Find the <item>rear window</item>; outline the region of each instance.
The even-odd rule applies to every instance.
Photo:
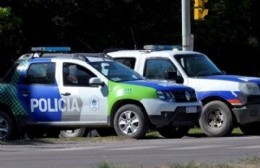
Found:
[[[134,58],[115,58],[115,60],[131,68],[132,69],[134,69],[136,61],[136,59]]]

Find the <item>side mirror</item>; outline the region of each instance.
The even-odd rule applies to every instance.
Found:
[[[175,71],[166,71],[166,79],[171,79],[176,80],[177,78],[177,72]]]
[[[93,77],[89,79],[89,85],[92,86],[103,86],[104,84],[103,80],[102,82],[101,79],[96,77]]]
[[[165,71],[165,79],[170,80],[175,80],[177,84],[178,83],[183,83],[183,78],[180,76],[178,76],[177,71]]]

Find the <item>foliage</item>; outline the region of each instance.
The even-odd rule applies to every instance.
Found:
[[[6,18],[10,15],[10,8],[6,8],[0,7],[0,32],[1,34],[3,30],[6,23],[5,22]]]
[[[11,30],[19,26],[20,24],[20,20],[17,18],[12,16],[11,13],[11,8],[9,7],[0,7],[0,35],[2,35],[2,33],[6,31]]]
[[[181,26],[181,1],[173,0],[106,0],[102,1],[98,0],[18,0],[14,1],[8,0],[1,0],[0,17],[0,61],[5,60],[14,60],[20,55],[29,51],[32,46],[61,45],[65,45],[69,46],[76,51],[93,52],[101,52],[105,49],[110,48],[118,48],[141,49],[146,44],[173,44],[177,45],[181,44],[182,37]],[[195,37],[194,46],[195,50],[203,52],[210,56],[221,68],[229,72],[246,73],[254,75],[260,73],[260,70],[256,71],[257,65],[250,65],[246,70],[240,71],[241,61],[244,66],[256,61],[257,56],[260,52],[259,41],[260,36],[258,19],[259,11],[257,8],[258,0],[210,0],[205,6],[210,10],[204,21],[198,22],[191,19],[191,30]],[[242,61],[238,58],[243,56],[237,48],[249,54],[251,59],[247,62]],[[237,67],[235,66],[231,67],[224,61],[226,57],[231,57]],[[0,65],[0,72],[6,71],[6,63],[4,66]],[[232,56],[230,56],[229,52],[233,52]]]

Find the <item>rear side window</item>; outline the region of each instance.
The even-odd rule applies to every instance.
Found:
[[[28,70],[27,74],[26,83],[31,84],[54,84],[55,82],[55,63],[33,63],[35,64],[31,64]]]
[[[131,68],[132,69],[134,69],[136,61],[136,59],[134,58],[115,58],[115,60]]]

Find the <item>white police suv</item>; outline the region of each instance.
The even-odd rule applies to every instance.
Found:
[[[108,128],[114,128],[117,134],[123,136],[128,136],[134,138],[143,138],[149,129],[157,129],[165,138],[180,137],[186,135],[190,127],[194,126],[198,120],[201,112],[202,106],[201,102],[197,100],[196,94],[193,88],[179,84],[171,84],[167,82],[153,82],[145,80],[136,72],[126,66],[111,59],[96,54],[78,53],[67,53],[70,48],[66,47],[57,48],[53,47],[36,47],[32,49],[35,53],[22,55],[15,63],[13,67],[0,82],[0,140],[9,139],[20,133],[26,132],[34,136],[48,132],[54,134],[61,129],[86,128],[97,128],[101,127]]]
[[[167,80],[173,80],[177,82],[193,88],[196,90],[199,100],[201,100],[203,104],[203,108],[199,123],[201,128],[206,135],[211,136],[223,136],[227,135],[232,131],[234,127],[239,126],[242,131],[246,134],[260,134],[260,78],[256,77],[250,77],[234,75],[227,75],[222,72],[218,68],[206,55],[199,52],[189,51],[180,51],[178,46],[147,45],[144,50],[124,50],[106,53],[108,55],[130,67],[148,79]]]

